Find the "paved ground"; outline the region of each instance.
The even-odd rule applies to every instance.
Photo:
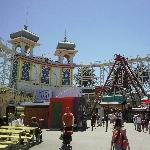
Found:
[[[105,131],[104,127],[99,127],[91,131],[91,128],[87,129],[87,131],[81,132],[75,132],[73,135],[73,140],[71,146],[72,144],[72,150],[110,150],[110,145],[112,130],[110,125],[109,128],[108,132],[105,132]],[[140,132],[135,131],[133,125],[128,123],[129,124],[125,124],[125,128],[127,129],[127,134],[130,144],[131,150],[150,150],[150,134],[146,133]],[[31,150],[59,150],[59,149],[61,146],[61,140],[59,140],[59,137],[61,133],[60,131],[49,131],[43,130],[43,140],[44,142],[38,145],[31,148]],[[88,123],[90,126],[89,122]]]

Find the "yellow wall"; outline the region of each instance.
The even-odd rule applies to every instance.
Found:
[[[42,74],[42,65],[48,65],[50,68],[49,76],[49,86],[51,86],[52,74],[52,68],[53,68],[52,64],[42,64],[42,61],[38,63],[34,62],[32,62],[34,61],[29,59],[28,62],[30,62],[30,68],[29,75],[30,73],[29,81],[24,81],[27,82],[30,84],[33,84],[31,81],[33,73],[33,63],[36,64],[38,64],[39,68],[38,67],[39,71],[38,69],[39,77],[39,85],[37,86],[40,86],[40,84],[44,85],[43,84],[45,83],[41,83],[41,78]],[[22,75],[22,67],[24,60],[25,62],[24,58],[19,57],[17,60],[18,60],[17,76],[17,77],[16,81],[18,82],[18,81],[20,82]],[[62,70],[63,66],[61,65],[59,67],[59,65],[56,67],[60,69],[60,74],[58,75],[59,79],[59,86],[62,86]],[[70,67],[70,86],[72,85],[73,75],[73,70],[71,65]],[[66,69],[67,67],[64,66]],[[48,84],[45,84],[47,86]]]

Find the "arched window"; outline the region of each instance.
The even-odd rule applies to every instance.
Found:
[[[21,53],[21,46],[19,44],[16,48],[16,52],[19,53]]]
[[[25,52],[28,57],[30,54],[30,48],[27,44],[25,47]]]
[[[64,55],[64,58],[63,63],[66,64],[70,63],[70,59],[69,55]]]

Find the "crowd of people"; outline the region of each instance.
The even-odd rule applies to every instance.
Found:
[[[133,117],[133,121],[136,132],[137,131],[142,132],[140,131],[146,132],[147,130],[150,135],[150,121],[147,115],[148,114],[140,114],[136,113]]]
[[[107,132],[108,128],[108,123],[110,119],[110,124],[113,124],[114,125],[116,119],[118,119],[122,120],[122,124],[123,122],[122,114],[121,110],[117,110],[117,111],[110,114],[107,112],[106,111],[104,115],[102,115],[98,113],[93,112],[91,119],[91,122],[92,132],[95,126],[96,128],[96,124],[97,122],[97,127],[99,127],[103,126],[104,127],[105,125],[106,129],[105,131]]]
[[[124,120],[123,114],[121,110],[118,110],[115,112],[110,113],[109,111],[105,111],[104,115],[103,116],[98,113],[93,112],[92,116],[91,117],[91,124],[92,130],[97,127],[105,127],[105,131],[107,132],[109,123],[110,124],[112,124],[113,130],[112,138],[111,143],[111,148],[109,149],[118,150],[126,150],[126,149],[130,150],[130,147],[128,139],[126,133],[126,129],[124,129],[124,124],[125,118]],[[136,131],[141,132],[149,133],[150,135],[150,121],[149,117],[147,113],[135,113],[133,116],[133,123]]]
[[[17,117],[12,113],[8,113],[8,118],[7,120],[5,115],[3,118],[3,120],[0,125],[1,126],[6,125],[7,127],[7,125],[11,126],[22,127],[26,125],[24,123],[25,114],[23,113],[19,114],[21,115]],[[35,131],[35,136],[37,143],[39,139],[42,140],[42,131],[37,118],[33,116],[34,117],[31,117],[30,123],[27,125],[26,126],[31,127],[37,127],[37,129]]]
[[[104,127],[106,133],[108,131],[108,127],[110,124],[112,128],[113,127],[112,137],[110,146],[110,150],[130,150],[130,147],[128,139],[126,134],[126,130],[124,127],[124,120],[123,113],[122,111],[118,109],[114,111],[109,111],[108,109],[104,111],[104,114],[96,113],[96,111],[93,112],[91,116],[91,123],[92,131],[97,127]],[[73,130],[75,119],[74,115],[71,112],[69,107],[67,107],[65,112],[62,117],[63,132],[63,136],[64,140],[69,139],[71,142],[72,138]],[[133,117],[133,123],[136,131],[141,132],[141,131],[150,133],[150,121],[148,115],[149,114],[142,114],[135,113]],[[15,118],[15,116],[14,115],[10,113],[8,116],[8,119],[9,125],[22,126],[24,126],[24,119],[25,115],[23,114],[21,114],[19,118]],[[32,117],[31,120],[30,124],[27,126],[34,127],[38,127],[39,131],[38,129],[34,136],[38,139],[39,132],[41,132],[40,127],[39,125],[36,117]]]
[[[130,150],[130,147],[128,139],[126,133],[126,129],[123,128],[124,124],[124,123],[121,110],[116,110],[118,111],[114,112],[111,113],[107,111],[105,111],[104,116],[103,116],[98,113],[93,112],[91,119],[91,122],[92,132],[94,128],[99,127],[105,127],[105,132],[107,132],[108,128],[108,126],[110,123],[113,128],[113,131],[111,143],[111,148],[109,149],[118,150],[126,150],[126,149]]]

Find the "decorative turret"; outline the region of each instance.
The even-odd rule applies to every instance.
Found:
[[[73,62],[73,58],[77,52],[77,50],[75,50],[76,45],[74,45],[76,44],[68,41],[67,42],[66,33],[65,36],[64,41],[60,42],[59,41],[55,52],[55,56],[58,56],[58,61],[61,63],[63,63],[64,58],[66,58],[67,62],[68,63],[72,64]]]
[[[10,36],[11,40],[9,41],[13,46],[12,48],[16,50],[16,52],[22,54],[20,55],[31,56],[32,58],[33,54],[33,49],[35,46],[39,46],[39,44],[37,43],[39,39],[39,37],[33,33],[28,30],[26,25],[24,25],[24,29],[23,29],[20,31],[10,34]]]

